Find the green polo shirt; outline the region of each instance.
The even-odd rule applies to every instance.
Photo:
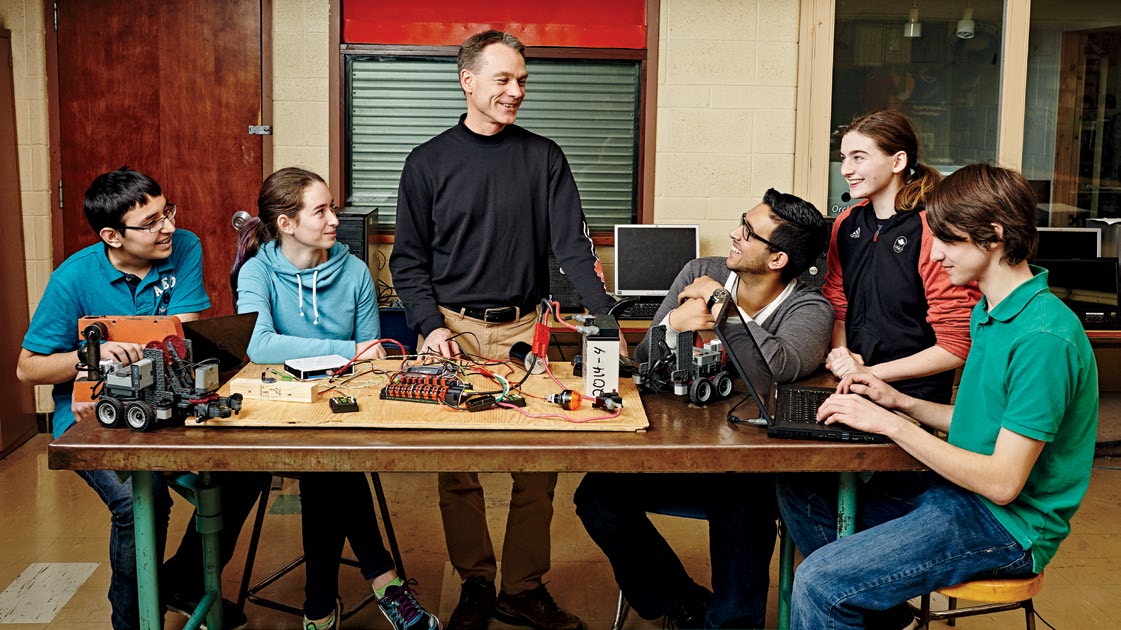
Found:
[[[948,442],[976,453],[992,454],[1000,428],[1046,443],[1018,498],[1003,507],[980,497],[997,519],[1024,548],[1031,551],[1035,572],[1042,571],[1070,531],[1070,522],[1088,487],[1094,451],[1098,412],[1098,382],[1096,362],[1090,344],[1078,317],[1048,290],[1047,270],[1032,266],[1034,277],[1020,285],[990,311],[984,297],[971,313],[972,345],[961,377]]]

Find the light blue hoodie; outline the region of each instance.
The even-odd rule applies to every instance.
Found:
[[[367,265],[349,252],[347,245],[336,243],[330,250],[327,262],[309,269],[299,270],[282,254],[277,240],[262,245],[256,255],[245,262],[238,275],[237,309],[239,313],[258,312],[258,317],[248,349],[249,359],[258,364],[278,364],[290,359],[336,354],[352,359],[358,351],[355,343],[380,338],[380,321],[375,288]]]

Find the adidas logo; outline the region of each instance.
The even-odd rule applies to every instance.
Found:
[[[855,239],[860,238],[861,234],[861,231],[859,227],[849,235],[850,238]]]

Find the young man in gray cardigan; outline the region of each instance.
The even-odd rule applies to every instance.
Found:
[[[589,473],[575,493],[576,510],[590,535],[610,559],[618,584],[636,612],[648,620],[663,616],[677,628],[764,628],[770,561],[775,542],[777,513],[773,480],[768,475],[724,473],[704,474],[679,473],[663,474]],[[728,315],[746,320],[746,331],[737,321],[721,325],[729,344],[757,386],[769,386],[771,375],[781,383],[804,378],[818,367],[828,348],[834,311],[820,291],[797,280],[821,252],[829,235],[821,215],[813,205],[795,196],[768,189],[762,202],[741,217],[741,225],[730,231],[731,249],[727,258],[709,257],[693,260],[681,271],[652,321],[666,326],[670,333],[713,329],[712,297],[724,297],[739,308]],[[648,519],[646,511],[666,506],[688,513],[706,514],[709,521],[712,593],[692,580],[670,547]],[[649,357],[649,335],[636,349],[636,363]],[[768,365],[759,365],[747,334],[753,335]]]

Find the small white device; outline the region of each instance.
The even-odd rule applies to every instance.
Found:
[[[338,354],[287,360],[284,364],[285,371],[297,378],[303,380],[339,375],[352,374],[354,365],[347,365],[350,360]],[[345,364],[347,366],[345,370],[339,371]]]

